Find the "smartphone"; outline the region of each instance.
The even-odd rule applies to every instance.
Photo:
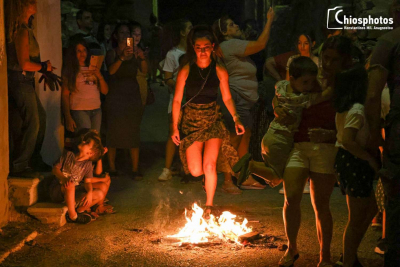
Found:
[[[127,46],[133,47],[133,38],[127,38]]]

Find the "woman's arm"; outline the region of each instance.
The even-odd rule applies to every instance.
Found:
[[[275,13],[271,7],[268,11],[267,16],[267,22],[261,34],[257,40],[258,41],[250,41],[247,46],[244,54],[247,56],[257,53],[265,48],[269,38],[270,34],[270,32],[274,17]]]
[[[108,91],[109,90],[108,85],[105,80],[100,71],[101,70],[96,67],[94,71],[94,74],[98,80],[98,84],[99,90],[102,94],[107,95]]]
[[[276,63],[274,57],[271,57],[266,60],[264,68],[266,74],[268,74],[276,80],[278,81],[282,80],[282,79],[279,73],[276,68]]]
[[[65,120],[65,126],[69,132],[74,132],[75,128],[76,128],[76,124],[73,119],[70,112],[70,92],[68,88],[67,82],[64,82],[62,85],[62,109],[64,114]],[[65,79],[64,79],[65,81],[67,80]]]
[[[135,56],[137,60],[138,60],[140,64],[139,63],[139,68],[142,73],[147,74],[148,70],[148,65],[145,57],[144,54],[143,50],[142,50],[139,48],[138,47],[136,53],[135,51]]]
[[[178,127],[178,122],[181,108],[181,104],[182,100],[187,77],[188,77],[190,68],[189,69],[189,64],[186,64],[178,73],[173,101],[172,108],[172,122],[173,132],[171,136],[172,139],[176,145],[179,145],[180,141],[180,139]]]
[[[97,176],[101,175],[103,171],[102,159],[99,159],[96,164],[96,166],[94,170],[94,174]]]
[[[234,120],[237,134],[239,135],[244,134],[245,130],[243,124],[241,123],[239,115],[237,114],[235,104],[231,96],[231,94],[228,81],[229,77],[227,70],[223,67],[217,64],[216,69],[217,75],[220,81],[220,88],[222,96],[224,103]]]
[[[176,83],[173,78],[173,74],[172,72],[164,71],[164,79],[166,84],[167,84],[169,92],[172,93],[174,92],[175,87]]]
[[[343,135],[343,147],[353,155],[363,160],[368,161],[368,162],[373,169],[377,172],[379,170],[379,166],[378,164],[372,155],[371,155],[363,148],[356,142],[356,137],[357,133],[359,130],[355,128],[344,128]]]
[[[15,40],[15,44],[18,62],[20,66],[23,71],[28,71],[32,72],[41,70],[42,66],[40,63],[31,62],[30,60],[29,53],[29,33],[27,29],[22,28],[16,33]],[[47,71],[51,71],[52,67],[50,61],[47,61]]]

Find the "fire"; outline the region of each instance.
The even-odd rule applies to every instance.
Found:
[[[236,215],[235,215],[225,210],[218,219],[212,213],[207,221],[203,217],[204,210],[194,203],[192,208],[193,212],[189,219],[186,208],[185,211],[185,216],[187,223],[180,231],[178,234],[169,236],[170,237],[179,239],[183,242],[194,243],[200,243],[209,242],[210,239],[218,238],[225,241],[232,241],[238,243],[239,236],[247,233],[252,232],[252,228],[246,226],[248,222],[245,218],[241,224],[235,221]]]

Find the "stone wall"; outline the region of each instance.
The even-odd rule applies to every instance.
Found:
[[[8,198],[8,181],[7,179],[9,171],[9,150],[8,127],[8,103],[7,70],[7,66],[5,44],[4,12],[3,8],[4,4],[3,0],[0,0],[0,97],[0,141],[0,227],[2,227],[8,222],[9,218],[9,206],[10,206]]]

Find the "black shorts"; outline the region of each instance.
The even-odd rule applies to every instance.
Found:
[[[373,191],[373,182],[375,175],[375,171],[371,167],[367,161],[359,159],[343,148],[339,148],[335,161],[335,167],[339,186],[343,194],[358,198],[365,197],[369,197]]]

